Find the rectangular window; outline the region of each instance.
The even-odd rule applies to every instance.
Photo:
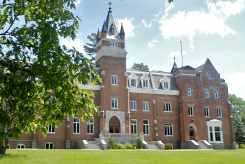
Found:
[[[143,134],[145,135],[149,135],[149,120],[143,120]]]
[[[172,124],[164,124],[164,135],[167,136],[173,136],[173,128]]]
[[[209,98],[209,89],[205,88],[204,91],[204,96],[205,98]]]
[[[94,119],[92,119],[88,121],[87,124],[87,133],[90,134],[94,134],[94,128],[95,130],[94,125]]]
[[[76,134],[80,134],[80,122],[79,118],[74,118],[73,121],[73,133]]]
[[[55,133],[55,126],[51,124],[49,125],[48,126],[48,133],[51,134]]]
[[[214,98],[217,99],[219,98],[219,90],[218,89],[214,89],[213,93],[214,91]]]
[[[219,106],[217,109],[216,107],[217,113],[217,117],[222,118],[223,116],[223,111]]]
[[[143,111],[145,112],[149,112],[150,110],[150,106],[148,101],[144,101],[143,104]]]
[[[136,111],[137,109],[137,104],[136,100],[131,100],[130,103],[130,107],[131,111]]]
[[[52,143],[46,143],[45,146],[46,149],[54,149],[54,144]]]
[[[188,109],[188,116],[193,116],[194,114],[194,107],[193,106],[189,106]]]
[[[205,117],[209,117],[209,108],[208,107],[204,107],[204,113]]]
[[[131,134],[137,134],[137,120],[135,119],[131,119]]]
[[[17,149],[24,149],[25,147],[25,145],[23,144],[17,144]]]
[[[114,85],[118,85],[118,76],[116,74],[112,74],[111,79],[111,84]]]
[[[213,134],[213,129],[210,125],[209,130],[209,138],[212,143],[214,141]]]
[[[192,88],[187,88],[187,96],[190,96],[188,97],[192,96]]]
[[[136,79],[131,79],[130,82],[130,87],[134,87],[135,88],[137,86],[136,81]]]
[[[214,127],[215,133],[215,141],[216,141],[220,142],[221,140],[221,128],[219,127]]]
[[[168,104],[164,104],[164,112],[171,112],[172,110],[171,104],[167,103]]]
[[[114,110],[118,109],[118,98],[112,97],[111,102],[111,108]]]
[[[149,81],[150,80],[143,80],[143,88],[148,88],[149,87],[149,83],[148,85]]]

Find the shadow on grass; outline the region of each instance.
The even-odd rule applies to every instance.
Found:
[[[0,155],[0,161],[4,159],[13,159],[24,158],[27,156],[24,154],[14,154],[6,152],[6,154],[4,155]]]

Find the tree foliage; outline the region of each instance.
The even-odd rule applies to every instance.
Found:
[[[96,48],[97,42],[97,35],[96,33],[92,33],[87,36],[87,41],[84,46],[84,49],[87,55],[94,61],[95,59]]]
[[[146,72],[150,70],[149,69],[148,65],[146,65],[143,63],[134,63],[132,67],[133,70]]]
[[[74,0],[4,0],[0,2],[0,105],[0,149],[5,147],[9,137],[18,137],[22,132],[27,131],[41,130],[45,131],[48,124],[55,123],[64,119],[65,116],[78,116],[85,119],[93,115],[96,111],[96,107],[93,102],[93,95],[90,91],[81,89],[80,84],[90,83],[94,84],[98,82],[99,78],[90,59],[86,58],[85,56],[74,49],[69,49],[61,45],[59,39],[64,38],[71,37],[73,40],[76,36],[76,32],[79,26],[79,18],[73,15],[73,11],[75,8]]]

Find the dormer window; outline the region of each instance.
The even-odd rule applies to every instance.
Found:
[[[143,81],[142,79],[142,84],[143,88],[149,88],[149,80],[144,79]]]
[[[137,86],[137,80],[135,79],[130,79],[130,87],[136,88]]]

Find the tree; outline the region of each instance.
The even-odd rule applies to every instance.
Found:
[[[86,58],[85,56],[74,49],[70,49],[60,45],[60,39],[70,37],[73,39],[76,37],[76,32],[79,26],[79,18],[73,15],[73,11],[75,8],[74,0],[4,0],[0,2],[0,105],[0,153],[4,154],[6,149],[7,144],[9,137],[17,137],[23,132],[30,132],[40,130],[45,132],[48,124],[58,123],[63,120],[65,116],[78,116],[85,120],[90,117],[98,110],[93,102],[93,95],[90,91],[81,89],[80,84],[95,83],[99,82],[99,78],[90,59]]]
[[[88,42],[86,44],[85,42],[84,49],[85,51],[88,56],[94,61],[95,59],[96,48],[97,42],[97,35],[96,33],[92,33],[88,35],[87,38]]]
[[[133,70],[146,72],[149,71],[149,67],[146,65],[143,64],[145,63],[134,63],[132,67]]]
[[[230,95],[229,97],[229,101],[230,101],[233,107],[233,125],[235,133],[235,141],[240,144],[241,143],[245,143],[245,116],[245,101],[242,99],[234,95]]]

